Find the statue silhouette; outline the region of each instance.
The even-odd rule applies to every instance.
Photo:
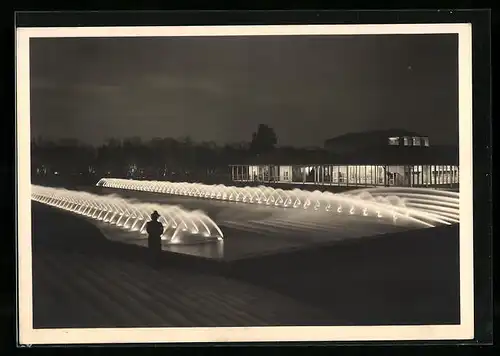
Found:
[[[148,246],[150,253],[151,251],[152,262],[156,265],[159,261],[160,254],[162,250],[162,246],[161,237],[164,231],[164,226],[157,220],[160,216],[156,210],[151,215],[151,221],[148,222],[146,226],[146,230],[148,234]]]

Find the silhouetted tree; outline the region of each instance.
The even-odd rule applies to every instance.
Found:
[[[278,139],[274,129],[264,124],[259,124],[257,131],[252,134],[252,140],[250,146],[250,150],[255,154],[259,154],[268,152],[274,149],[278,141]]]
[[[216,183],[229,178],[229,172],[228,165],[243,163],[253,155],[276,150],[282,155],[292,157],[308,157],[310,153],[306,150],[292,147],[275,147],[278,140],[274,128],[261,124],[253,135],[251,142],[230,143],[219,146],[214,142],[196,142],[188,137],[178,139],[157,137],[148,141],[144,141],[136,137],[121,139],[111,138],[96,147],[90,146],[73,139],[55,140],[51,141],[43,138],[33,138],[31,147],[32,156],[32,172],[36,179],[50,179],[63,176],[76,176],[88,175],[90,180],[107,175],[119,178],[150,179],[162,179],[176,181],[194,181]]]
[[[96,166],[99,172],[104,175],[108,174],[118,176],[123,174],[126,170],[127,163],[124,154],[121,140],[112,138],[106,140],[104,144],[98,147],[97,152]]]

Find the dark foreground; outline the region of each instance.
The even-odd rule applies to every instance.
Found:
[[[411,231],[372,238],[349,241],[291,252],[229,262],[210,261],[187,256],[165,253],[159,269],[151,268],[143,247],[112,242],[104,238],[96,226],[77,216],[33,203],[33,308],[35,328],[94,327],[243,326],[280,325],[377,325],[400,324],[459,324],[458,226]]]

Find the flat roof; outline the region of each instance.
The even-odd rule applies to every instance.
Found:
[[[416,147],[394,146],[388,146],[390,145],[371,150],[363,150],[343,155],[337,155],[323,151],[316,152],[312,151],[304,154],[304,152],[290,153],[277,152],[260,156],[251,157],[238,163],[231,164],[232,166],[237,165],[459,165],[458,148],[445,146]]]
[[[386,139],[390,137],[428,137],[427,135],[423,135],[416,132],[403,129],[395,128],[397,129],[377,130],[354,132],[352,132],[326,139],[324,143],[331,144],[341,144],[349,142],[359,143],[359,140],[372,139]]]

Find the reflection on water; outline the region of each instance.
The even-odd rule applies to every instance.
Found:
[[[182,244],[173,244],[163,240],[162,249],[166,252],[188,255],[208,259],[229,261],[242,259],[254,256],[269,255],[320,244],[328,244],[343,240],[361,238],[410,229],[408,226],[398,226],[398,224],[381,224],[368,218],[332,216],[330,220],[325,221],[321,214],[311,214],[311,216],[297,216],[304,214],[308,215],[308,212],[297,212],[297,214],[284,216],[274,214],[266,219],[251,220],[247,215],[239,217],[238,221],[226,221],[219,223],[225,237],[224,241],[211,240],[202,243],[198,240],[192,241],[185,240]],[[147,235],[117,229],[108,224],[101,224],[93,220],[107,238],[114,241],[147,247]],[[237,219],[238,214],[232,216]]]
[[[186,245],[174,244],[163,243],[162,249],[166,251],[200,257],[212,259],[224,259],[224,241],[220,240],[219,241],[215,241],[204,243]]]
[[[212,239],[206,240],[190,240],[188,238],[186,243],[170,243],[166,240],[162,240],[162,249],[165,251],[212,259],[220,259],[224,258],[224,245],[223,240]],[[148,239],[147,235],[141,234],[137,231],[129,231],[118,229],[114,226],[91,220],[100,230],[107,239],[112,241],[136,245],[144,247],[148,247]]]

